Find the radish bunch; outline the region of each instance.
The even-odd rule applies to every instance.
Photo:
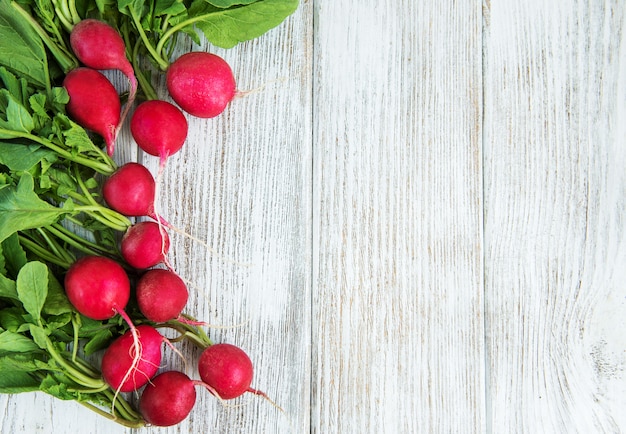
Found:
[[[205,118],[214,117],[223,112],[236,93],[235,80],[230,66],[220,57],[207,52],[193,52],[182,55],[166,68],[167,89],[178,106],[162,99],[149,99],[142,102],[131,112],[137,89],[137,81],[132,64],[128,61],[124,41],[119,33],[107,23],[94,19],[85,19],[75,25],[70,35],[71,48],[84,66],[68,72],[63,84],[69,94],[68,113],[81,126],[98,134],[104,139],[109,156],[113,155],[117,137],[127,114],[131,113],[130,132],[138,147],[148,154],[159,158],[158,180],[162,176],[167,160],[181,149],[187,139],[188,121],[181,108],[191,115]],[[122,241],[122,253],[126,261],[135,268],[145,269],[161,263],[168,265],[166,255],[170,243],[165,228],[172,228],[155,210],[157,182],[146,168],[137,163],[127,163],[106,180],[103,189],[103,196],[108,206],[128,217],[150,217],[158,223],[158,234],[153,224],[141,223],[129,229]],[[121,71],[128,79],[130,87],[128,99],[122,112],[120,98],[112,83],[98,70],[115,69]]]
[[[157,375],[162,366],[163,343],[172,344],[154,328],[173,322],[200,325],[205,323],[189,321],[182,314],[190,294],[182,278],[176,274],[167,259],[170,243],[167,230],[173,227],[155,212],[157,182],[146,167],[134,162],[127,162],[103,182],[102,196],[109,207],[128,217],[146,218],[129,227],[121,238],[120,247],[123,265],[106,257],[89,256],[79,259],[66,271],[65,286],[69,300],[81,314],[96,320],[107,319],[120,315],[128,325],[128,332],[116,339],[105,352],[101,364],[103,379],[118,393],[142,390],[138,407],[145,420],[153,425],[166,426],[178,423],[190,413],[196,398],[195,386],[201,386],[220,399],[234,399],[247,392],[265,396],[262,392],[252,389],[253,365],[246,353],[236,346],[228,344],[214,344],[205,348],[198,361],[199,380],[192,380],[183,372],[167,371]],[[169,157],[180,151],[187,138],[188,124],[184,113],[203,118],[215,117],[224,111],[236,94],[236,85],[231,68],[224,60],[214,54],[198,52],[185,54],[169,65],[166,74],[167,89],[175,104],[159,99],[148,99],[133,107],[138,83],[123,40],[116,30],[104,22],[93,19],[85,19],[74,26],[70,39],[72,49],[83,65],[67,74],[63,83],[70,97],[67,107],[68,114],[79,124],[102,137],[109,155],[114,153],[117,137],[126,117],[130,114],[130,131],[135,142],[145,153],[159,158],[159,177]],[[129,85],[128,97],[123,108],[120,97],[108,78],[99,71],[111,69],[119,70],[127,77]],[[125,310],[133,292],[142,317],[142,324],[135,325]],[[138,276],[132,292],[129,271]]]

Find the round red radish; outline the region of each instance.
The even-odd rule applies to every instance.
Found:
[[[162,269],[152,269],[144,273],[136,284],[136,297],[140,311],[148,319],[155,322],[165,322],[179,317],[188,300],[188,292],[187,287],[184,282],[177,274],[170,270]]]
[[[108,79],[101,73],[93,69],[85,67],[79,67],[69,72],[64,79],[63,84],[69,95],[69,101],[65,108],[72,119],[85,128],[102,136],[106,144],[108,155],[113,154],[117,132],[117,128],[120,122],[121,110],[120,100],[116,90]]]
[[[130,282],[127,274],[121,265],[109,258],[98,256],[85,256],[74,263],[68,270],[64,280],[66,293],[70,301],[77,311],[89,318],[96,320],[103,320],[111,318],[123,311],[130,298]]]
[[[121,242],[121,254],[129,265],[138,269],[146,269],[165,261],[165,256],[169,249],[169,238],[165,229],[156,222],[148,221],[143,221],[135,224],[128,229],[123,236]]]
[[[221,399],[232,399],[240,396],[246,392],[251,390],[250,387],[253,377],[253,366],[251,361],[247,354],[241,349],[233,345],[225,343],[211,345],[204,350],[201,355],[198,362],[198,371],[203,382],[215,390]]]
[[[136,390],[146,384],[156,373],[159,369],[162,357],[161,347],[164,340],[163,336],[154,328],[148,325],[138,325],[136,329],[138,336],[139,347],[141,351],[140,357],[136,359],[135,344],[132,332],[128,331],[111,343],[104,353],[101,364],[101,370],[103,378],[114,390],[121,392],[128,392]]]
[[[70,34],[70,44],[74,53],[81,63],[89,67],[95,69],[104,70],[115,69],[119,70],[131,80],[131,83],[136,83],[133,67],[126,56],[126,49],[124,41],[118,32],[111,26],[105,22],[95,19],[84,19],[77,23],[73,28]]]
[[[133,162],[129,162],[120,167],[109,177],[105,181],[103,185],[103,196],[107,204],[113,209],[127,216],[154,216],[154,206],[156,186],[155,181],[150,171],[144,166],[138,163]]]
[[[202,118],[211,118],[220,114],[234,97],[236,92],[236,83],[231,68],[224,59],[212,53],[200,52],[191,52],[181,56],[170,65],[166,73],[166,83],[169,93],[174,101],[185,111],[194,116]]]
[[[183,145],[186,139],[188,131],[188,124],[184,114],[175,106],[167,101],[157,100],[150,100],[142,103],[136,108],[131,118],[130,127],[131,133],[138,146],[147,153],[154,156],[159,156],[162,161],[179,151]]]
[[[187,417],[193,408],[196,400],[195,382],[182,372],[174,371],[166,371],[154,377],[143,391],[139,401],[139,409],[144,419],[150,424],[157,426],[171,426],[179,423]]]

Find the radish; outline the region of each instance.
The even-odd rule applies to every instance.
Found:
[[[166,258],[166,255],[169,249],[169,238],[163,226],[155,222],[149,221],[143,221],[135,224],[128,229],[123,236],[121,242],[121,254],[129,265],[138,269],[144,269],[149,268],[160,263],[164,263],[171,268]]]
[[[192,380],[182,372],[174,371],[166,371],[154,377],[143,391],[139,401],[139,409],[144,419],[149,423],[156,426],[171,426],[177,424],[182,421],[188,416],[196,402],[196,394],[195,387],[198,383]]]
[[[148,325],[140,325],[136,327],[140,350],[140,354],[136,354],[132,332],[128,331],[111,343],[104,353],[101,364],[102,376],[106,383],[119,392],[130,392],[138,389],[147,383],[156,373],[160,366],[162,356],[161,347],[165,339],[156,329]]]
[[[105,22],[95,19],[85,19],[75,24],[70,34],[70,44],[75,55],[85,66],[95,69],[102,70],[106,70],[115,69],[121,71],[128,79],[131,85],[131,91],[134,96],[137,86],[137,82],[133,68],[126,56],[126,49],[124,41],[118,32],[111,26]]]
[[[187,287],[184,282],[177,274],[170,270],[160,269],[151,269],[142,275],[136,285],[136,297],[140,311],[149,320],[155,322],[164,322],[179,318],[188,300],[188,292]]]
[[[133,113],[130,124],[131,133],[138,146],[148,154],[160,157],[161,171],[168,157],[179,151],[185,142],[188,131],[188,123],[183,113],[175,106],[167,101],[159,100],[149,100],[140,104]]]
[[[113,69],[121,71],[127,78],[130,86],[129,93],[125,108],[120,117],[119,129],[134,102],[138,84],[132,65],[126,56],[126,46],[120,34],[111,26],[105,22],[95,19],[84,19],[77,23],[73,28],[70,34],[70,45],[75,55],[85,66],[99,70],[109,70]]]
[[[267,397],[263,392],[250,388],[253,377],[253,366],[251,360],[243,350],[236,346],[225,343],[210,345],[202,353],[198,362],[198,371],[201,378],[204,383],[214,390],[218,397],[226,400],[238,397],[248,392]]]
[[[166,73],[166,83],[168,91],[174,101],[185,111],[194,116],[202,118],[211,118],[220,114],[234,97],[236,93],[236,85],[232,70],[226,61],[215,54],[203,52],[191,52],[183,55],[170,64]]]
[[[82,314],[94,320],[103,320],[112,318],[117,314],[122,314],[130,298],[130,282],[127,274],[121,265],[109,258],[100,256],[85,256],[74,263],[68,270],[64,280],[66,293],[72,305]]]
[[[65,76],[63,84],[69,95],[69,101],[66,107],[68,114],[81,126],[102,136],[105,142],[109,156],[113,155],[115,143],[121,118],[121,105],[118,93],[109,80],[101,73],[93,69],[85,67],[80,67],[71,71]]]
[[[120,167],[110,176],[104,181],[102,194],[109,207],[128,217],[148,216],[157,219],[154,209],[154,204],[156,192],[155,180],[149,170],[144,166],[138,163],[133,162],[129,162]]]
[[[155,268],[145,272],[139,279],[136,286],[136,298],[140,312],[149,320],[158,323],[174,320],[188,325],[199,326],[218,327],[207,323],[191,319],[183,315],[182,312],[187,303],[189,294],[186,283],[172,270],[168,269]]]

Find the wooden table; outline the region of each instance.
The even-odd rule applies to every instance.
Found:
[[[554,1],[535,0],[303,1],[297,12],[279,27],[260,38],[227,51],[181,44],[180,53],[194,48],[216,52],[231,62],[242,93],[220,117],[208,120],[191,119],[187,146],[168,162],[159,193],[161,211],[171,223],[211,246],[212,252],[188,237],[172,233],[172,263],[194,288],[189,312],[217,326],[209,331],[214,341],[236,343],[249,353],[256,366],[254,385],[275,399],[284,412],[252,394],[224,405],[200,389],[198,405],[186,422],[168,429],[143,429],[151,433],[613,433],[626,432],[626,8],[624,0]],[[131,433],[72,402],[56,401],[40,393],[0,397],[1,433]],[[156,171],[156,158],[138,154],[127,131],[121,136],[119,160],[140,160]],[[166,350],[166,367],[181,368],[181,358]]]

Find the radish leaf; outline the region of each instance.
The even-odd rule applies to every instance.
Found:
[[[19,76],[27,78],[31,82],[42,87],[48,86],[49,79],[46,52],[43,44],[40,38],[11,5],[8,0],[0,0],[0,42],[0,63]]]
[[[16,287],[18,295],[25,309],[33,318],[38,324],[41,319],[41,312],[47,296],[48,290],[48,269],[46,265],[37,261],[32,261],[22,267],[18,275],[16,282]]]
[[[219,47],[226,48],[231,48],[241,42],[253,39],[260,36],[281,23],[284,19],[295,11],[298,5],[298,0],[261,0],[246,5],[236,6],[216,11],[213,7],[202,1],[195,1],[189,9],[190,23],[202,31],[208,41]],[[187,34],[192,28],[187,26],[186,30]]]
[[[22,176],[17,187],[10,186],[0,189],[0,241],[2,241],[15,232],[27,229],[47,226],[57,221],[60,216],[67,213],[67,211],[57,208],[40,199],[38,195],[34,192],[33,176],[26,172]]]

